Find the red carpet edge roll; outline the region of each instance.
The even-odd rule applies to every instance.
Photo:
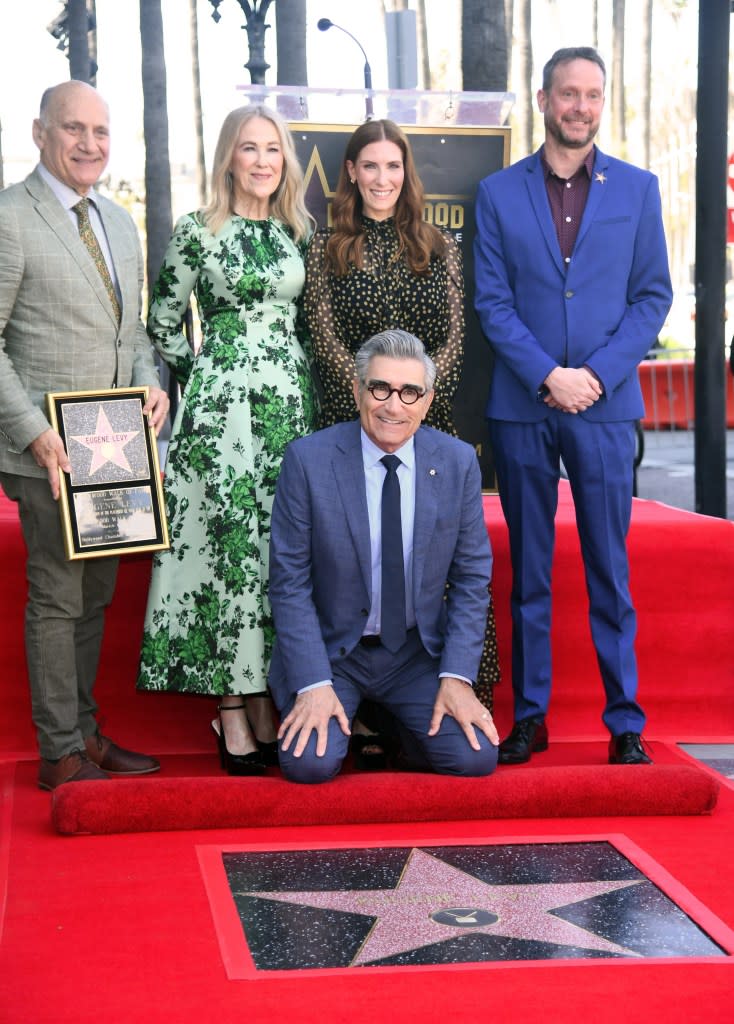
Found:
[[[52,822],[61,834],[98,834],[245,827],[260,827],[490,819],[600,817],[658,815],[699,815],[713,812],[720,787],[716,779],[692,766],[664,765],[638,766],[595,765],[533,768],[502,772],[482,780],[418,774],[343,775],[321,786],[299,786],[274,776],[262,778],[199,777],[119,779],[62,786],[53,793]]]

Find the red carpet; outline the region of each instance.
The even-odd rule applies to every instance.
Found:
[[[734,889],[731,885],[731,840],[734,823],[734,791],[724,786],[715,813],[697,817],[656,817],[500,820],[272,829],[226,829],[201,832],[136,833],[117,836],[59,837],[48,820],[49,797],[35,788],[35,764],[26,761],[17,768],[9,857],[8,900],[0,959],[0,1019],[5,1024],[94,1024],[102,1014],[130,1024],[214,1024],[239,1019],[258,1024],[289,1018],[302,1024],[370,1024],[376,1021],[443,1024],[461,1012],[462,1020],[481,1022],[496,1014],[513,1023],[535,1015],[548,1024],[590,1020],[602,1024],[730,1024],[734,1014],[734,959],[655,961],[512,962],[415,971],[358,969],[310,977],[299,971],[293,978],[261,976],[252,981],[228,981],[197,852],[211,845],[260,849],[320,848],[322,844],[480,842],[491,838],[519,844],[527,839],[558,841],[626,836],[731,928],[734,924]]]
[[[732,624],[734,620],[734,522],[674,510],[658,503],[636,500],[630,537],[633,593],[639,614],[638,656],[640,669],[640,700],[648,715],[647,738],[697,742],[734,739],[734,656],[732,652]],[[134,684],[150,560],[128,556],[121,567],[118,591],[109,615],[97,693],[105,727],[117,741],[158,754],[200,753],[211,750],[214,702],[200,697],[135,692]],[[602,739],[606,734],[600,718],[602,691],[587,620],[587,602],[568,486],[563,486],[557,522],[557,548],[554,566],[554,693],[548,722],[552,740]],[[23,549],[13,507],[0,495],[0,563],[4,569],[0,593],[0,619],[4,658],[0,694],[0,754],[34,758],[36,747],[31,720],[23,643],[23,602],[17,586],[23,572]],[[485,498],[485,514],[494,552],[494,595],[504,681],[496,690],[496,716],[501,733],[512,723],[512,695],[510,685],[509,561],[507,533],[497,498]]]
[[[608,804],[578,799],[579,817],[554,817],[563,792],[555,789],[535,818],[476,817],[418,822],[373,822],[377,809],[389,801],[390,778],[345,777],[332,785],[337,793],[374,780],[369,824],[233,828],[60,837],[49,816],[49,795],[36,789],[37,766],[22,649],[22,546],[12,507],[0,500],[0,555],[3,567],[0,607],[3,653],[0,765],[0,910],[4,899],[0,953],[0,1020],[13,1024],[90,1024],[103,1014],[133,1024],[162,1020],[185,1024],[212,1024],[243,1017],[254,1024],[284,1017],[300,1022],[444,1021],[458,1015],[473,1022],[498,1013],[510,1021],[533,1014],[552,1024],[591,1019],[597,1024],[691,1024],[723,1024],[734,1019],[734,960],[515,962],[410,971],[343,970],[325,977],[262,977],[250,982],[227,980],[196,850],[209,844],[284,849],[334,842],[469,843],[485,839],[562,841],[623,835],[721,923],[734,929],[734,886],[730,885],[734,806],[734,785],[723,782],[713,813],[630,813],[607,818]],[[734,524],[678,512],[653,503],[636,501],[630,538],[633,590],[639,613],[640,696],[650,718],[647,733],[655,759],[656,774],[692,765],[667,744],[674,741],[734,741],[734,660],[730,652],[734,612]],[[130,782],[149,795],[177,779],[222,786],[209,726],[213,704],[201,699],[134,693],[134,681],[148,569],[146,560],[130,559],[123,565],[117,597],[110,613],[98,695],[108,731],[117,741],[163,755],[161,776],[105,783],[108,822]],[[554,572],[554,697],[549,721],[551,748],[523,769],[500,769],[494,779],[499,799],[506,778],[529,798],[533,778],[573,778],[575,768],[603,775],[598,786],[613,787],[616,772],[603,767],[605,734],[600,722],[601,688],[589,641],[581,570],[568,493],[564,487],[558,521],[558,547]],[[507,540],[496,497],[486,498],[486,514],[495,552],[498,631],[505,678],[497,693],[497,721],[502,732],[510,720]],[[429,777],[403,776],[406,786],[427,785],[426,801],[437,800]],[[698,768],[682,788],[695,787],[714,774]],[[300,805],[311,799],[302,787],[289,787]],[[210,822],[222,811],[220,798],[211,801]]]
[[[322,786],[297,786],[280,778],[258,779],[194,778],[129,779],[62,787],[54,793],[52,812],[53,825],[62,833],[103,833],[246,827],[270,827],[424,821],[457,821],[479,819],[598,817],[628,815],[692,815],[712,812],[716,802],[719,784],[704,772],[689,766],[602,766],[530,767],[522,771],[507,771],[483,780],[386,773],[373,776],[344,775]]]
[[[635,500],[629,542],[633,593],[639,616],[638,645],[641,701],[648,715],[647,739],[697,742],[734,741],[734,656],[731,649],[734,618],[734,522],[682,512],[655,502]],[[210,751],[214,701],[190,696],[137,693],[134,688],[150,562],[149,558],[130,556],[122,562],[116,596],[109,614],[97,694],[107,731],[120,743],[161,754]],[[552,741],[604,739],[606,734],[600,718],[602,691],[588,628],[586,599],[569,487],[561,487],[554,568],[554,610],[553,629],[554,691],[548,723]],[[23,568],[23,546],[13,507],[0,493],[0,558],[5,578],[0,593],[0,627],[2,631],[4,672],[0,684],[5,714],[0,717],[0,754],[33,757],[36,749],[30,715],[22,637],[23,602],[20,591]],[[501,734],[511,726],[509,589],[510,577],[507,535],[497,497],[485,497],[485,515],[495,555],[494,592],[503,683],[496,690],[496,717]]]

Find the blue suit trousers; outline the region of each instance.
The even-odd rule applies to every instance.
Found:
[[[445,716],[436,736],[427,736],[439,684],[439,662],[428,654],[422,646],[418,630],[409,630],[407,641],[395,655],[383,647],[364,647],[360,645],[333,666],[333,686],[351,725],[362,699],[367,698],[383,706],[393,714],[401,725],[408,755],[427,769],[438,773],[462,776],[486,776],[496,768],[497,748],[477,729],[476,734],[481,746],[480,752],[473,750],[462,730],[453,718]],[[329,724],[327,749],[323,757],[316,756],[316,736],[313,732],[301,757],[293,756],[294,741],[288,751],[279,750],[280,766],[285,777],[292,781],[311,783],[327,781],[338,773],[348,752],[349,737],[345,735],[333,717]],[[293,706],[293,699],[288,706],[279,710],[284,718]]]
[[[536,424],[492,419],[489,424],[501,503],[509,532],[513,579],[511,600],[512,626],[512,671],[516,720],[546,716],[551,694],[551,573],[555,536],[555,518],[562,461],[572,490],[587,586],[591,632],[606,697],[602,719],[612,735],[643,731],[645,716],[636,700],[638,679],[635,653],[636,617],[630,593],[626,539],[631,517],[635,439],[634,421],[595,422],[578,415],[550,409],[548,417]]]

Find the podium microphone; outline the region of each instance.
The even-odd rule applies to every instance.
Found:
[[[317,23],[317,27],[320,31],[324,32],[333,27],[337,28],[349,36],[359,47],[365,59],[364,70],[364,88],[369,93],[372,89],[371,69],[364,49],[358,39],[351,33],[347,30],[331,21],[329,18],[321,18]],[[372,118],[374,113],[372,97],[368,94],[365,98],[366,114],[367,121]]]

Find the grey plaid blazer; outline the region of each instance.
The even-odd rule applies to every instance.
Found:
[[[0,192],[0,471],[27,476],[46,476],[27,449],[29,444],[49,426],[45,413],[45,392],[101,389],[116,386],[160,386],[152,349],[140,316],[143,261],[137,230],[126,210],[101,197],[98,206],[107,236],[122,297],[122,317],[119,326],[99,274],[67,213],[36,170],[27,179]]]

